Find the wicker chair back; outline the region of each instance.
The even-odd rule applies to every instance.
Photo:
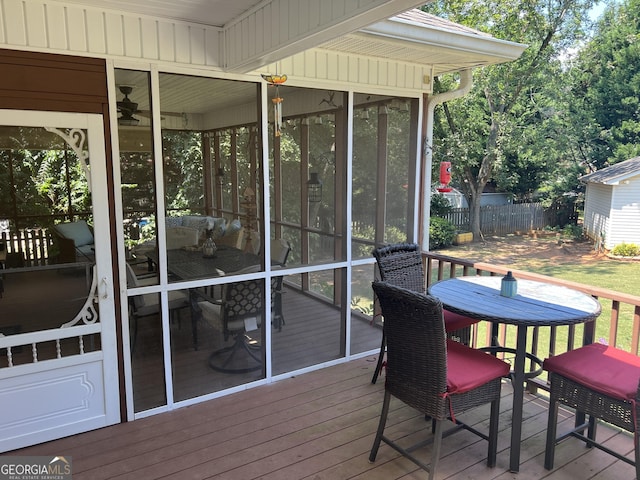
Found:
[[[372,253],[376,259],[382,281],[416,292],[425,292],[424,276],[424,272],[420,247],[416,244],[401,243],[403,244],[395,244],[375,249]]]
[[[421,293],[425,292],[425,277],[420,246],[414,243],[400,243],[374,249],[372,253],[376,260],[380,280],[412,291]],[[444,313],[445,325],[448,336],[466,345],[470,344],[471,330],[470,326],[478,321],[445,311]],[[379,357],[371,382],[375,384],[383,366],[383,359],[385,352],[385,333],[383,332]],[[374,297],[374,310],[379,304],[378,299]]]
[[[447,359],[446,338],[441,301],[434,297],[420,294],[383,282],[374,282],[373,288],[380,301],[385,320],[385,333],[387,344],[386,387],[392,395],[433,418],[444,419],[449,414],[445,394],[447,390]]]

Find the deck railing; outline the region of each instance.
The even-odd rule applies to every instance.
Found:
[[[51,234],[45,229],[23,229],[0,233],[0,243],[3,243],[6,250],[6,262],[8,266],[14,267],[46,265],[48,261],[52,249],[53,241]]]
[[[599,300],[603,311],[596,321],[594,341],[614,346],[638,355],[640,339],[640,296],[625,294],[612,290],[595,287],[584,284],[483,262],[475,262],[428,252],[424,256],[427,287],[436,281],[460,276],[475,275],[503,275],[510,270],[516,278],[541,281],[566,287],[583,292]],[[583,342],[584,324],[558,327],[537,327],[530,330],[528,341],[528,351],[542,359],[581,346]],[[472,347],[482,347],[490,344],[491,331],[487,322],[481,322],[473,326],[471,342]],[[516,327],[500,324],[498,341],[502,345],[515,348],[515,335]],[[543,375],[530,381],[530,388],[546,387],[546,377]]]

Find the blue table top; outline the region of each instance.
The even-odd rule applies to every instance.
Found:
[[[438,282],[429,287],[429,293],[440,299],[447,310],[478,319],[517,325],[540,326],[567,325],[585,322],[596,319],[602,310],[598,301],[592,297],[576,290],[552,284],[522,279],[517,279],[517,295],[511,298],[500,296],[501,276],[465,276]]]

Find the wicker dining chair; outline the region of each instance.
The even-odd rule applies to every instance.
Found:
[[[569,437],[574,437],[584,441],[587,447],[596,447],[635,467],[636,478],[640,479],[640,358],[628,352],[602,344],[591,344],[547,359],[543,363],[543,368],[549,372],[550,390],[550,399],[544,467],[549,470],[553,469],[556,444]],[[598,419],[633,433],[635,455],[633,460],[596,442],[596,427]],[[560,403],[576,410],[576,417],[574,429],[557,437],[557,422],[558,410]],[[590,416],[585,423],[585,415]]]
[[[381,280],[422,294],[425,290],[425,278],[420,248],[418,244],[400,243],[374,249],[372,253],[377,262],[377,272]],[[448,337],[456,339],[467,346],[470,341],[471,325],[478,322],[478,320],[444,310],[445,327]],[[385,334],[383,330],[380,352],[372,380],[374,385],[381,372],[385,351]]]
[[[383,282],[374,282],[373,287],[384,315],[387,340],[387,359],[384,400],[378,428],[370,454],[369,461],[374,462],[381,442],[386,443],[428,472],[430,480],[435,478],[443,435],[448,436],[451,431],[443,432],[444,421],[451,420],[455,425],[452,429],[464,428],[488,441],[487,465],[492,468],[496,462],[499,408],[502,377],[508,375],[510,367],[506,363],[491,355],[446,338],[441,302],[437,298],[415,292]],[[400,446],[398,442],[384,435],[391,397],[395,397],[433,420],[433,438],[408,447]],[[491,404],[488,435],[460,422],[456,416],[471,408],[486,404]],[[416,449],[433,442],[430,465],[417,458],[412,452]]]

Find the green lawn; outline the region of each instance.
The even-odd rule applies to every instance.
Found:
[[[607,260],[598,265],[565,265],[559,266],[549,265],[536,272],[554,277],[617,291],[633,295],[640,295],[640,262],[626,262]],[[631,345],[633,314],[633,308],[629,305],[622,304],[620,309],[619,322],[616,345],[628,351]],[[609,317],[611,309],[611,301],[601,299],[602,311],[601,316],[596,323],[596,340],[605,343],[611,343],[609,336]]]
[[[628,262],[609,260],[603,260],[602,263],[594,265],[583,265],[579,264],[571,265],[547,265],[532,271],[546,275],[598,287],[605,288],[633,295],[640,295],[640,262]]]

